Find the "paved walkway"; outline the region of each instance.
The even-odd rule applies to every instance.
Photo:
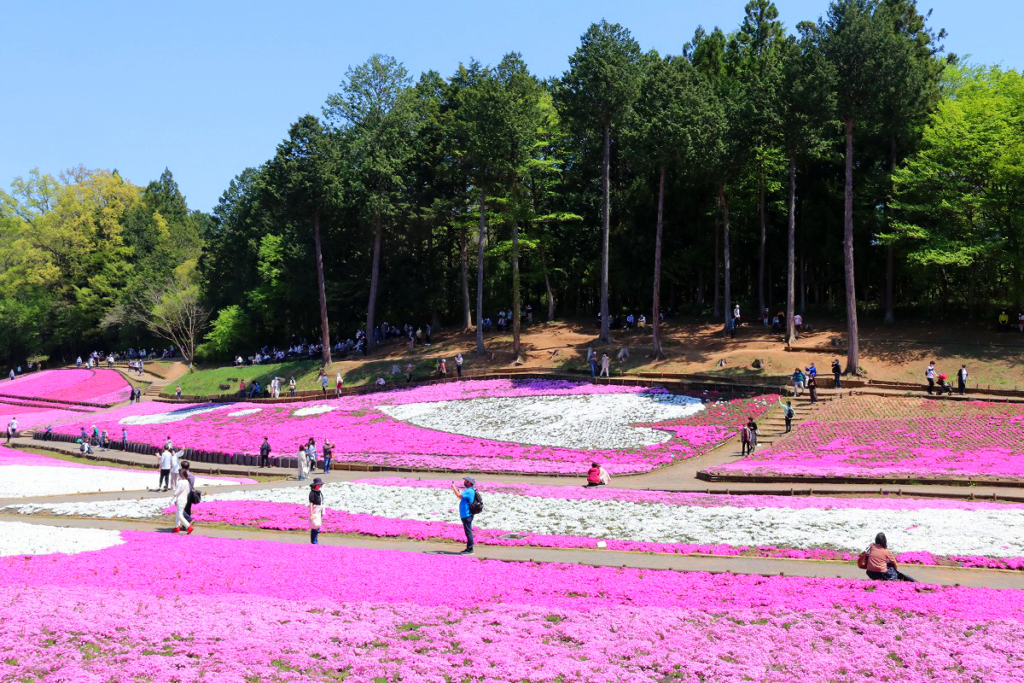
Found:
[[[549,548],[491,546],[477,545],[475,558],[494,560],[581,564],[585,565],[699,572],[858,579],[868,580],[864,572],[851,563],[762,558],[728,557]],[[903,569],[921,583],[996,588],[1024,589],[1024,572],[903,565]],[[457,555],[462,544],[437,542],[340,536],[321,534],[320,541],[325,545],[449,555]],[[127,521],[0,515],[0,521],[15,521],[75,528],[132,529],[169,532],[166,522],[133,522]],[[281,532],[234,528],[205,528],[199,525],[193,535],[233,539],[264,540],[293,543],[308,543],[308,534],[304,532]]]

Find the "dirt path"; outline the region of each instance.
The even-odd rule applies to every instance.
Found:
[[[770,576],[832,577],[867,580],[864,572],[850,563],[781,559],[623,552],[615,551],[478,545],[475,554],[476,559],[580,564],[592,566],[625,567],[692,572],[755,574]],[[943,585],[1024,589],[1024,572],[904,565],[906,572],[922,583]],[[319,541],[326,545],[434,554],[455,555],[461,550],[461,544],[424,541],[337,536],[323,533]],[[168,532],[167,522],[135,522],[116,520],[57,518],[0,515],[0,520],[75,528],[126,529]],[[233,528],[207,528],[200,525],[193,534],[216,538],[274,541],[292,543],[309,543],[306,532],[283,532]]]

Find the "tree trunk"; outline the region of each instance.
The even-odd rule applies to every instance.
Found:
[[[805,252],[803,247],[801,244],[800,263],[800,299],[799,310],[802,315],[806,315],[806,265]]]
[[[467,236],[468,228],[464,225],[461,230],[460,245],[461,284],[463,303],[463,330],[467,331],[472,328],[471,302],[468,283],[468,269]]]
[[[665,355],[662,348],[660,334],[660,289],[662,254],[663,214],[666,169],[664,164],[660,168],[655,245],[654,270],[652,321],[652,335],[653,355],[655,359],[663,359]]]
[[[477,354],[481,356],[486,352],[483,335],[483,322],[484,318],[482,309],[483,303],[484,275],[484,243],[486,227],[486,190],[480,189],[480,219],[478,249],[478,271],[476,312],[477,318],[476,332]]]
[[[795,158],[791,156],[789,167],[789,191],[787,257],[787,281],[786,316],[787,326],[785,342],[790,345],[796,338],[796,330],[794,321],[795,307],[795,227],[796,219],[795,215],[796,207],[796,163]]]
[[[714,271],[713,294],[713,318],[717,319],[721,314],[721,271],[720,235],[716,218],[715,222],[714,239]]]
[[[609,297],[609,254],[610,232],[610,122],[605,119],[603,134],[602,193],[602,239],[600,304],[601,322],[599,340],[604,343],[610,343]]]
[[[718,190],[719,199],[722,209],[723,229],[722,233],[723,241],[724,285],[724,298],[725,320],[724,333],[728,334],[733,314],[731,296],[730,236],[730,227],[729,206],[725,191],[725,184],[720,182]]]
[[[519,261],[518,218],[513,213],[512,224],[512,298],[513,318],[512,322],[513,332],[513,354],[518,360],[521,351],[520,334],[521,318],[520,309],[520,284]]]
[[[854,119],[846,119],[845,197],[844,216],[844,267],[848,332],[848,348],[846,374],[859,375],[859,339],[856,298],[853,238],[853,139]]]
[[[884,325],[894,325],[894,290],[895,268],[895,245],[891,242],[887,248],[884,306]],[[895,170],[896,162],[897,148],[895,135],[891,135],[890,162],[890,192],[894,192],[892,178]],[[891,208],[887,200],[885,208],[887,217],[892,209]]]
[[[764,289],[765,275],[766,230],[765,188],[762,180],[759,186],[758,202],[760,230],[759,255],[758,286],[758,311],[759,315],[763,313],[766,307],[766,301]]]
[[[320,232],[320,217],[318,212],[313,215],[314,223],[314,237],[321,325],[321,335],[323,348],[322,355],[323,364],[326,366],[332,363],[325,287],[325,283]],[[374,259],[373,274],[371,284],[371,317],[377,273],[377,263],[380,241],[380,234],[378,231]]]
[[[553,291],[550,282],[549,274],[546,265],[546,259],[543,246],[540,246],[539,253],[544,274],[544,279],[548,302],[548,313],[547,320],[550,321],[554,318],[555,305]]]

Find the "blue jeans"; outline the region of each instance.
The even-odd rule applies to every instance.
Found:
[[[466,550],[474,550],[474,537],[472,527],[473,515],[461,518],[467,541],[467,546]]]
[[[841,375],[837,373],[835,374],[834,375],[834,387],[836,388],[840,388],[842,387],[841,380]]]
[[[596,368],[597,366],[596,361],[590,361],[590,369],[592,378],[596,377]]]
[[[898,574],[896,568],[892,564],[888,564],[886,572],[880,572],[868,571],[866,572],[869,578],[873,580],[892,581],[898,580]]]
[[[332,457],[327,455],[324,460],[324,466],[323,473],[325,474],[330,472],[331,467]]]

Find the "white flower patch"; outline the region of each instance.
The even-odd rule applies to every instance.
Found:
[[[376,406],[379,410],[398,420],[433,430],[498,441],[554,447],[601,449],[611,449],[661,444],[671,439],[671,434],[662,430],[632,426],[637,423],[652,423],[685,418],[705,409],[699,398],[666,394],[611,394],[488,398]]]
[[[138,491],[156,487],[159,483],[159,470],[154,469],[150,472],[136,470],[95,467],[62,467],[15,465],[0,466],[0,499],[103,492]],[[195,484],[205,486],[234,485],[238,482],[198,476]]]
[[[115,530],[72,528],[14,522],[0,522],[0,556],[52,554],[56,553],[71,554],[99,550],[118,545],[124,542],[119,531]]]
[[[861,509],[806,509],[782,507],[743,508],[727,506],[703,507],[593,500],[570,500],[486,492],[487,509],[475,521],[482,528],[529,533],[666,543],[725,544],[740,546],[772,545],[800,549],[821,548],[852,552],[864,550],[878,531],[886,531],[890,547],[898,552],[927,551],[940,555],[975,554],[997,557],[1024,556],[1024,510],[1010,508],[969,510],[945,509],[897,510]],[[458,522],[457,501],[450,490],[332,482],[324,487],[325,505],[333,509],[397,519]],[[307,504],[309,488],[298,486],[252,491],[237,491],[209,496],[209,500],[247,500]]]
[[[245,409],[232,412],[227,414],[227,416],[232,417],[237,417],[255,414],[262,412],[262,408],[253,408],[249,409]]]
[[[318,415],[333,411],[335,407],[328,405],[321,404],[317,405],[298,409],[293,412],[291,416],[300,417]]]
[[[11,505],[0,509],[29,515],[39,513],[56,516],[139,519],[155,518],[161,515],[163,510],[173,505],[173,497],[162,497],[131,500],[117,500],[62,503],[40,503]]]
[[[119,424],[126,425],[141,425],[164,424],[181,421],[190,417],[219,410],[225,406],[198,406],[196,407],[186,408],[163,413],[127,416],[119,420]]]

